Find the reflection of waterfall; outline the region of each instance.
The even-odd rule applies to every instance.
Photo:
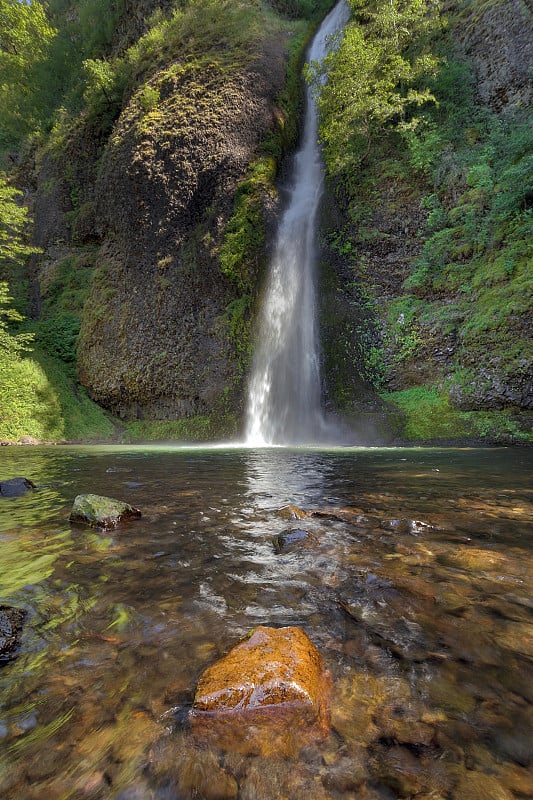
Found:
[[[286,505],[294,504],[304,508],[315,507],[324,501],[326,496],[328,503],[334,501],[326,494],[325,483],[329,479],[332,469],[330,463],[315,451],[309,451],[303,455],[301,451],[287,449],[259,450],[251,450],[247,453],[245,462],[246,466],[247,494],[254,508],[266,510],[278,509]]]
[[[323,173],[317,138],[317,112],[312,92],[309,88],[302,144],[295,158],[294,175],[288,206],[280,223],[258,333],[258,342],[249,389],[247,441],[251,444],[283,444],[316,442],[328,438],[321,405],[319,354],[315,302],[315,269],[316,265],[315,220],[322,189]],[[349,16],[348,5],[342,0],[324,20],[312,43],[308,56],[310,61],[322,61],[327,52],[331,36],[342,28]]]

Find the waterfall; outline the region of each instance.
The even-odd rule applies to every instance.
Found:
[[[306,110],[301,145],[295,157],[288,203],[279,225],[258,326],[256,350],[249,384],[247,418],[247,443],[251,445],[280,444],[311,444],[328,439],[328,427],[321,404],[320,360],[316,313],[316,218],[323,187],[323,168],[318,140],[317,110],[312,87],[307,87]],[[321,62],[331,47],[332,36],[343,28],[349,17],[349,9],[345,0],[341,0],[323,21],[308,51],[308,61]]]

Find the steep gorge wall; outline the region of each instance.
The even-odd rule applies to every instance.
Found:
[[[488,232],[485,214],[499,202],[502,209],[524,174],[527,155],[507,164],[505,175],[498,139],[484,140],[487,131],[525,123],[530,115],[533,86],[533,16],[529,4],[519,0],[443,2],[456,45],[456,53],[447,43],[449,60],[465,63],[464,72],[474,82],[473,106],[458,110],[454,143],[445,146],[437,155],[437,170],[414,170],[407,161],[405,140],[393,133],[380,148],[378,142],[365,163],[356,192],[337,188],[337,208],[332,194],[327,200],[323,223],[323,279],[322,306],[325,375],[329,404],[355,420],[362,419],[385,440],[481,438],[503,440],[531,432],[533,348],[530,324],[532,295],[531,238],[515,239],[503,213]],[[438,263],[433,276],[408,283],[423,258]],[[449,135],[450,128],[434,113],[436,137]],[[525,183],[520,209],[525,212],[532,199]],[[470,155],[485,149],[488,154],[476,162]],[[434,253],[423,249],[427,240],[434,241]],[[441,224],[440,239],[430,239]],[[482,225],[485,229],[485,244],[481,244]]]
[[[476,73],[477,92],[480,101],[498,111],[507,111],[518,107],[526,110],[533,105],[533,0],[483,0],[476,3],[466,3],[457,18],[454,27],[454,34],[462,50],[473,63]]]
[[[288,36],[281,26],[269,23],[256,40],[253,51],[237,58],[228,44],[215,45],[213,50],[192,58],[160,57],[131,91],[110,133],[101,126],[99,118],[85,114],[50,140],[45,150],[39,153],[34,173],[35,241],[44,251],[35,273],[35,313],[57,290],[64,263],[71,262],[69,281],[92,274],[85,293],[77,355],[79,379],[95,401],[122,419],[174,419],[205,415],[213,420],[213,430],[235,422],[242,396],[242,353],[232,330],[232,304],[240,302],[244,288],[222,272],[219,255],[234,208],[236,190],[246,176],[268,134],[284,123],[276,101],[287,80]],[[128,46],[145,32],[147,16],[156,6],[164,9],[172,4],[149,1],[126,5],[116,32],[114,49]],[[259,281],[262,254],[251,254],[247,267],[252,286]],[[259,199],[265,218],[275,209],[276,197],[267,187]]]
[[[235,348],[229,336],[225,309],[238,294],[219,269],[218,252],[232,208],[234,192],[273,122],[273,105],[284,79],[283,47],[271,42],[250,68],[230,77],[216,66],[194,69],[182,68],[154,78],[161,96],[156,110],[146,113],[135,97],[118,121],[103,156],[96,187],[97,225],[102,242],[98,269],[84,315],[79,350],[80,378],[98,402],[124,418],[143,417],[165,419],[210,413],[222,403],[225,391],[234,385],[237,371]]]

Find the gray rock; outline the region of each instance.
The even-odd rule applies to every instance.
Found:
[[[0,482],[0,497],[17,497],[21,496],[32,489],[36,488],[35,484],[31,481],[23,477],[18,477]]]
[[[309,532],[304,529],[287,529],[278,534],[273,537],[273,544],[275,552],[278,554],[293,544],[310,538]]]

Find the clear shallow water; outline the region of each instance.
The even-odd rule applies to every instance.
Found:
[[[42,488],[21,498],[0,500],[0,602],[28,610],[19,658],[0,668],[0,797],[5,798],[179,798],[196,797],[283,798],[360,798],[367,800],[407,797],[465,800],[533,797],[532,764],[532,497],[533,451],[524,449],[448,450],[284,450],[38,447],[1,449],[0,479],[24,475]],[[248,758],[196,748],[181,723],[200,674],[256,624],[302,626],[320,650],[334,679],[331,737],[292,760]],[[100,493],[126,500],[142,510],[143,518],[112,534],[71,526],[67,518],[76,493]],[[271,539],[288,528],[304,528],[311,536],[276,555]],[[275,512],[290,503],[322,515],[294,521],[281,519]]]

